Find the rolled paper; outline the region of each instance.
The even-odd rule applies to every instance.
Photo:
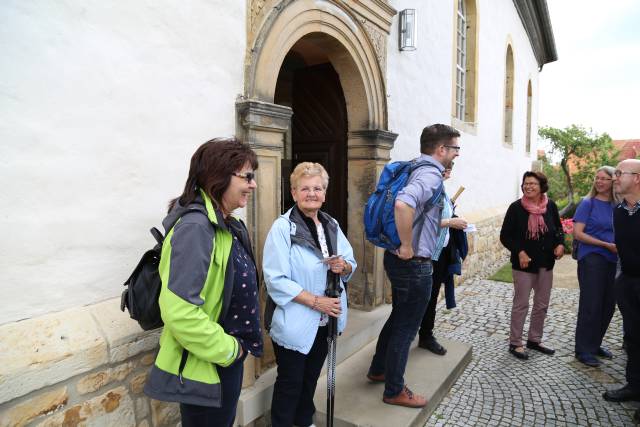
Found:
[[[454,203],[455,203],[456,200],[465,189],[465,187],[464,186],[460,186],[454,195],[451,199],[451,202]]]

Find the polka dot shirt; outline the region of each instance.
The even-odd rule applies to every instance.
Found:
[[[232,247],[232,256],[235,272],[233,289],[229,308],[224,323],[225,331],[238,339],[244,350],[256,357],[260,357],[263,351],[262,331],[260,325],[260,318],[258,296],[257,274],[255,265],[251,257],[240,241],[234,235]]]

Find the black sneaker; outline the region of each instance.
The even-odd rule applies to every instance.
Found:
[[[640,392],[631,388],[628,384],[618,389],[606,391],[603,395],[604,399],[611,402],[640,401]]]
[[[420,338],[418,345],[421,348],[426,349],[437,355],[445,355],[447,351],[440,343],[438,343],[434,336],[427,338]]]

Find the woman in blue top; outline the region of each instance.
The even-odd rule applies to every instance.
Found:
[[[327,336],[327,325],[329,316],[338,318],[338,332],[342,332],[346,324],[347,310],[347,295],[341,282],[342,292],[339,298],[325,297],[327,269],[341,276],[343,282],[347,282],[356,268],[353,250],[335,219],[320,210],[324,201],[329,178],[325,169],[318,163],[303,162],[298,164],[291,175],[291,192],[296,205],[275,221],[267,237],[263,253],[263,270],[268,294],[275,305],[267,303],[265,314],[265,324],[270,326],[270,334],[278,367],[271,408],[272,427],[310,426],[315,409],[313,398],[318,378],[328,351]]]
[[[615,168],[608,166],[602,166],[597,171],[590,194],[579,205],[574,216],[574,238],[579,241],[577,258],[579,263],[577,268],[580,293],[575,342],[576,358],[585,365],[596,367],[602,363],[595,357],[611,358],[612,354],[602,346],[602,341],[613,315],[615,307],[614,285],[617,259],[617,251],[614,242],[612,215],[615,201],[612,186],[612,179]]]

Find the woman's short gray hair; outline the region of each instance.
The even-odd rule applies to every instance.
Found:
[[[302,162],[297,165],[294,169],[290,176],[290,184],[292,189],[296,188],[299,180],[303,177],[311,177],[320,176],[322,181],[322,186],[325,191],[328,186],[329,180],[329,176],[325,169],[322,165],[318,163],[308,162]]]

